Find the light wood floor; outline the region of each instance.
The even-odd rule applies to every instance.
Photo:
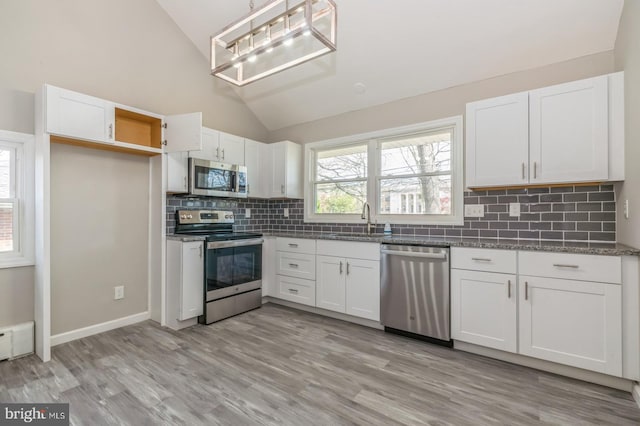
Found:
[[[445,425],[589,424],[640,425],[640,411],[627,393],[493,360],[270,304],[258,310],[209,326],[196,326],[176,333],[149,321],[54,347],[52,361],[44,365],[32,356],[0,364],[0,402],[70,402],[72,424],[188,424],[248,425],[253,424],[318,425],[360,424],[365,425],[422,424]]]

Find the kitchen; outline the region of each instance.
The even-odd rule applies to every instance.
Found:
[[[567,44],[565,52],[523,58],[512,52],[513,62],[467,79],[421,90],[399,84],[379,85],[373,76],[350,77],[339,99],[306,106],[286,87],[269,91],[265,82],[282,85],[296,74],[295,68],[237,91],[207,73],[208,57],[191,41],[182,16],[167,2],[62,2],[56,6],[7,1],[1,23],[7,35],[0,49],[17,65],[1,70],[0,129],[35,135],[36,152],[43,137],[64,138],[72,129],[45,132],[37,117],[51,117],[40,109],[36,91],[66,91],[116,104],[115,134],[136,117],[148,124],[181,117],[194,111],[203,111],[190,136],[178,140],[189,149],[146,157],[52,142],[49,155],[51,179],[35,181],[36,193],[50,194],[49,241],[48,266],[50,303],[44,303],[47,268],[15,267],[0,269],[0,328],[36,320],[36,343],[50,340],[53,364],[62,354],[108,344],[99,335],[125,339],[112,368],[119,370],[130,360],[145,361],[134,340],[148,341],[143,324],[159,324],[182,329],[168,336],[155,327],[149,332],[163,348],[207,338],[205,349],[220,353],[221,364],[236,372],[232,357],[241,355],[220,348],[233,330],[245,330],[255,341],[243,343],[257,353],[277,345],[298,375],[323,386],[308,388],[297,382],[269,382],[272,398],[296,389],[304,394],[301,410],[282,410],[294,416],[314,408],[313,396],[334,403],[331,409],[314,411],[325,424],[349,418],[333,392],[341,384],[358,406],[403,423],[423,423],[429,414],[447,422],[447,412],[415,409],[421,398],[398,401],[393,391],[386,396],[374,379],[386,363],[412,371],[407,352],[422,366],[455,358],[457,368],[486,360],[467,352],[484,354],[506,392],[515,381],[506,372],[568,388],[579,382],[581,387],[572,397],[588,391],[609,392],[616,387],[630,408],[638,348],[637,311],[637,267],[636,249],[611,246],[612,241],[638,248],[635,148],[637,99],[636,4],[628,0],[609,7],[595,0],[588,8],[569,1],[563,7],[581,8],[593,20],[590,33],[577,25],[566,30],[586,43]],[[404,243],[424,239],[450,242],[451,320],[455,351],[383,333],[375,298],[359,307],[347,293],[347,265],[380,277],[380,244],[384,237],[383,199],[369,198],[374,239],[368,240],[361,204],[349,207],[348,219],[318,220],[313,190],[338,184],[336,176],[313,180],[304,171],[312,159],[340,159],[341,145],[355,147],[348,155],[368,157],[368,175],[342,176],[353,185],[360,181],[372,195],[378,182],[408,178],[383,172],[376,149],[388,146],[389,153],[404,146],[395,137],[417,133],[450,140],[450,167],[438,171],[466,189],[438,197],[439,206],[461,216],[441,224],[390,221],[393,240]],[[619,115],[608,115],[623,98],[624,137],[607,134],[607,150],[594,146],[593,158],[607,158],[607,176],[593,179],[555,175],[537,186],[533,179],[545,179],[547,156],[541,164],[527,131],[524,166],[519,160],[506,181],[505,170],[514,153],[500,147],[499,161],[487,162],[486,152],[495,154],[495,138],[483,139],[483,127],[477,131],[475,173],[470,168],[469,109],[484,101],[526,93],[526,105],[550,87],[599,78],[606,80],[607,128],[619,130]],[[263,234],[262,289],[267,304],[260,309],[206,326],[172,323],[176,299],[169,284],[169,246],[163,239],[177,230],[176,211],[211,210],[233,213],[235,232]],[[581,309],[569,331],[584,330],[586,324],[606,330],[597,339],[577,331],[569,340],[590,356],[574,356],[561,337],[568,330],[557,326],[558,334],[547,334],[554,326],[549,320],[523,327],[529,292],[539,299],[553,295],[543,291],[552,279],[559,295],[567,281],[585,283],[586,294],[603,295],[574,305],[606,308],[600,323]],[[165,155],[183,165],[188,158],[215,159],[217,154],[247,167],[248,197],[239,199],[184,195],[185,176],[163,183],[163,173],[172,171],[159,160]],[[140,398],[160,418],[176,408],[178,392],[137,377],[157,393],[131,398],[132,382],[95,397],[128,406]],[[266,379],[260,365],[236,378],[212,365],[223,383],[260,407],[253,413],[288,421],[265,408],[255,392],[267,392],[246,377]],[[334,370],[332,384],[303,369],[301,359],[327,367],[329,359],[344,361],[357,383],[367,383],[373,390],[357,390]],[[475,300],[505,295],[501,310],[477,311],[475,318],[453,314],[480,309],[459,296],[470,282],[485,283],[486,293],[472,293]],[[252,409],[228,402],[210,407],[221,419],[239,419]],[[495,118],[515,138],[537,118],[527,111],[523,120]],[[520,417],[512,412],[495,414],[504,422],[543,421],[547,406]],[[0,382],[0,401],[29,402],[14,393],[30,391],[8,382]],[[576,260],[589,259],[577,279],[570,267],[550,273],[543,268],[547,259],[536,255],[549,255],[551,264],[576,265]],[[397,215],[419,208],[417,192],[393,201]],[[326,66],[348,48],[349,30],[340,27],[338,50],[318,61]],[[80,379],[68,376],[68,400],[81,411]],[[584,421],[611,423],[602,405],[585,414]],[[1,365],[9,375],[30,367],[25,357]],[[503,335],[482,337],[466,327],[476,324]],[[167,145],[145,148],[150,154],[167,153],[176,139],[167,138]],[[525,344],[527,336],[556,345],[552,350]],[[48,223],[36,221],[34,255],[38,259],[39,236]],[[336,355],[351,338],[358,349],[349,363],[349,351]],[[221,20],[230,22],[248,11],[244,4]],[[469,246],[462,238],[491,239],[485,247]],[[49,332],[38,336],[48,306],[51,318]],[[368,339],[385,348],[384,354],[363,346]],[[372,280],[364,279],[356,295],[371,294],[366,287]],[[123,298],[114,300],[114,287],[123,286]],[[291,346],[282,345],[276,331],[291,341]],[[613,92],[623,78],[622,98]],[[537,245],[556,246],[554,250],[537,251]],[[538,370],[586,380],[578,382]],[[326,316],[304,315],[303,310],[319,312]],[[608,146],[621,139],[624,149]],[[449,136],[438,133],[444,128],[454,129]],[[468,371],[469,376],[481,380],[481,373]],[[377,418],[370,411],[360,422]],[[337,8],[349,16],[349,5]],[[286,367],[274,357],[272,366]],[[244,154],[228,151],[243,146]],[[568,16],[563,8],[556,20]],[[437,360],[423,357],[436,352]],[[509,247],[510,238],[521,242]],[[318,79],[328,78],[320,69]]]

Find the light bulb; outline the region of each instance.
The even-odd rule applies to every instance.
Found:
[[[311,31],[308,29],[304,31],[303,34],[304,36],[308,36],[311,35]]]
[[[289,38],[287,39],[282,43],[286,46],[291,46],[293,43],[293,38]]]
[[[242,63],[238,62],[233,65],[235,68],[239,68],[241,64]]]
[[[256,61],[257,60],[257,56],[256,55],[252,55],[248,57],[247,60],[252,63]]]
[[[267,53],[270,53],[274,50],[273,47],[268,47],[266,50]]]

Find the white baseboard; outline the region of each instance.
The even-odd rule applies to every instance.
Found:
[[[380,329],[384,329],[384,327],[378,322],[332,311],[296,303],[277,298],[269,297],[263,297],[263,303],[272,303],[285,306],[296,309],[324,316],[373,328]]]
[[[640,385],[637,381],[633,386],[632,395],[639,408],[640,406]]]
[[[632,393],[634,382],[631,380],[564,365],[544,360],[494,349],[479,346],[474,344],[458,341],[454,341],[454,349],[472,353],[508,362],[564,376],[621,390]]]
[[[130,325],[150,319],[150,311],[146,311],[140,313],[121,318],[90,326],[66,332],[51,336],[50,343],[52,347],[61,344],[86,337]]]

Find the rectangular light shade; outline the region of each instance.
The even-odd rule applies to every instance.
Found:
[[[211,63],[212,75],[239,86],[247,84],[292,67],[336,50],[336,31],[337,21],[336,6],[333,0],[307,0],[301,1],[273,0],[236,22],[226,27],[217,34],[211,37]]]

